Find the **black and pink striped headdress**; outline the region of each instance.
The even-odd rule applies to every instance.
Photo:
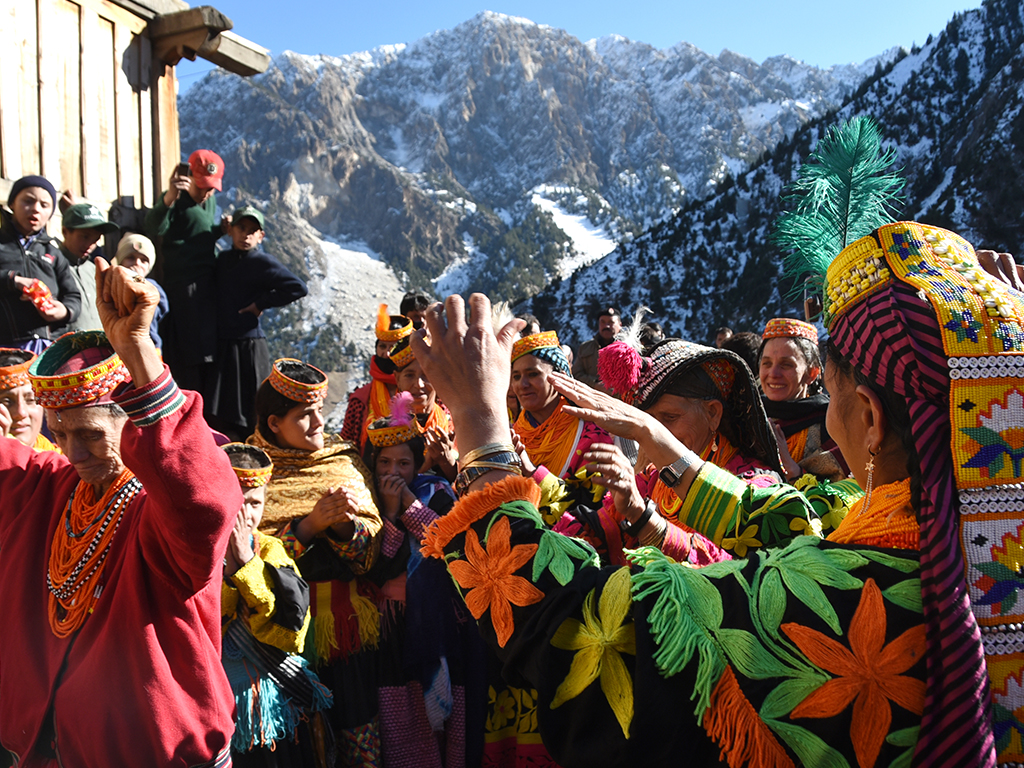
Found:
[[[928,648],[926,701],[915,756],[917,765],[992,765],[998,749],[1000,762],[1018,762],[1010,734],[1022,727],[1016,715],[1024,706],[1024,595],[1016,597],[1024,545],[1024,324],[1024,297],[982,271],[971,244],[951,232],[917,223],[900,222],[883,226],[845,248],[827,270],[823,319],[840,354],[873,383],[906,399],[923,482],[920,504],[922,598]]]

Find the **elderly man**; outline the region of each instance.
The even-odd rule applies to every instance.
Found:
[[[220,582],[227,541],[243,497],[226,456],[213,442],[194,393],[180,391],[150,341],[149,326],[158,294],[142,277],[97,260],[98,307],[105,331],[85,331],[63,337],[32,365],[29,378],[63,455],[35,452],[12,439],[0,439],[0,583],[10,620],[0,626],[0,743],[18,756],[19,766],[227,766],[234,700],[220,662]]]
[[[96,304],[95,288],[96,284],[94,258],[103,255],[98,249],[99,240],[106,235],[119,231],[119,227],[108,220],[97,206],[90,203],[82,202],[70,205],[65,211],[62,218],[62,240],[59,248],[70,266],[70,271],[82,295],[81,312],[69,326],[69,330],[89,330],[102,328]]]

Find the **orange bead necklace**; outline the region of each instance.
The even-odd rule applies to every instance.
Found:
[[[77,631],[91,612],[102,590],[100,579],[106,558],[124,511],[143,487],[129,469],[125,467],[100,500],[96,501],[93,486],[81,480],[69,497],[62,524],[58,523],[54,533],[48,565],[47,584],[49,591],[48,615],[51,628],[57,637],[65,638]],[[90,537],[86,537],[94,528],[96,532]]]

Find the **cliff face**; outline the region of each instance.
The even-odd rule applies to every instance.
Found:
[[[854,115],[869,114],[898,152],[897,166],[908,181],[903,218],[920,220],[958,231],[978,246],[1019,254],[1024,250],[1022,169],[1024,158],[1024,6],[1017,0],[989,0],[982,8],[956,16],[942,32],[874,78],[869,78],[836,113],[814,120],[779,142],[764,161],[740,172],[702,200],[694,202],[604,258],[551,285],[527,303],[547,327],[557,327],[573,344],[591,335],[589,313],[595,305],[610,301],[630,309],[644,303],[672,334],[707,343],[718,325],[759,332],[766,320],[776,314],[803,313],[787,295],[793,287],[781,277],[781,261],[768,240],[772,222],[781,210],[781,195],[825,127]]]
[[[404,287],[487,291],[497,298],[523,298],[638,235],[716,188],[812,121],[840,106],[872,72],[896,58],[896,50],[861,65],[819,70],[781,56],[759,64],[729,51],[713,57],[685,43],[663,51],[619,37],[583,43],[564,31],[486,12],[451,30],[441,31],[414,43],[336,58],[283,53],[265,74],[247,80],[222,72],[212,72],[179,100],[183,149],[210,147],[225,157],[230,190],[223,201],[256,200],[268,210],[268,247],[305,276],[327,274],[338,249],[369,252],[394,273],[396,280],[378,293],[393,297]],[[277,330],[318,333],[366,345],[374,307],[347,304],[314,283],[315,326],[294,315]]]

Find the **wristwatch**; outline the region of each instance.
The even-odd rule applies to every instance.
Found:
[[[667,487],[672,488],[678,484],[683,474],[690,465],[688,458],[682,455],[679,459],[661,469],[659,473],[659,478]]]

